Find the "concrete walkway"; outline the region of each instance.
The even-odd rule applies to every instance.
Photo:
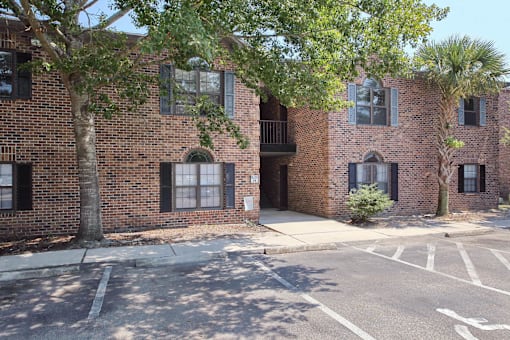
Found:
[[[116,247],[88,249],[78,249],[8,256],[0,256],[0,281],[4,281],[35,277],[43,277],[78,271],[83,263],[106,263],[132,261],[138,266],[158,264],[172,264],[203,261],[230,253],[263,253],[270,254],[286,252],[331,249],[336,248],[335,243],[382,239],[395,237],[414,236],[429,234],[481,233],[490,232],[496,227],[510,227],[510,221],[500,220],[496,223],[488,222],[477,224],[462,222],[444,222],[431,226],[409,226],[394,228],[366,229],[356,227],[330,219],[288,211],[262,210],[259,222],[273,231],[232,238],[226,237],[203,241],[176,243],[163,245]]]

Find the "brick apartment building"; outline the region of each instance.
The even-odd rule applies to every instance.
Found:
[[[345,203],[351,188],[363,183],[377,182],[397,202],[389,213],[396,214],[434,213],[437,204],[436,158],[433,127],[436,121],[438,94],[422,80],[385,79],[378,81],[362,78],[349,85],[346,97],[357,103],[355,107],[337,112],[327,112],[281,107],[273,97],[266,104],[235,77],[233,68],[223,66],[213,71],[181,71],[169,65],[156,66],[146,71],[164,77],[175,77],[189,95],[200,92],[222,104],[250,141],[250,147],[240,150],[232,139],[222,136],[215,139],[216,150],[201,149],[191,117],[184,114],[181,103],[172,103],[155,85],[147,104],[135,112],[126,112],[109,120],[97,117],[96,126],[103,222],[105,231],[220,223],[239,223],[259,220],[259,206],[286,209],[330,217],[347,215]],[[21,27],[11,26],[0,31],[0,237],[75,233],[79,224],[79,194],[73,129],[67,92],[56,74],[32,74],[19,68],[25,61],[42,58],[42,50],[31,42],[31,36]],[[460,171],[451,188],[451,210],[495,208],[499,195],[499,171],[503,163],[498,161],[499,118],[506,93],[502,97],[475,98],[465,102],[454,133],[467,144],[454,160]],[[505,106],[505,120],[510,120]]]
[[[367,78],[358,78],[355,83],[348,84],[345,98],[353,101],[356,106],[337,112],[325,112],[299,108],[286,109],[279,106],[275,98],[261,108],[261,120],[270,119],[271,112],[277,112],[274,119],[286,120],[290,135],[286,138],[296,149],[279,152],[261,152],[261,196],[263,205],[276,207],[335,218],[349,214],[345,204],[350,190],[361,184],[376,183],[396,202],[389,213],[405,215],[434,213],[437,207],[438,194],[437,173],[437,154],[434,143],[437,120],[439,93],[423,79],[396,79],[386,78],[381,81]],[[454,128],[454,135],[466,144],[455,156],[454,165],[458,167],[450,188],[450,211],[477,210],[496,208],[500,192],[500,181],[503,189],[509,191],[509,149],[498,165],[500,128],[499,115],[504,116],[510,126],[510,118],[507,107],[508,93],[504,91],[498,96],[471,98],[460,103],[459,116]],[[266,145],[261,144],[261,151],[265,151]],[[266,137],[262,131],[263,144]]]

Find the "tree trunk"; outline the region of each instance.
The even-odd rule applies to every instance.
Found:
[[[97,164],[96,149],[96,139],[94,118],[94,114],[88,111],[88,95],[80,94],[71,89],[70,92],[75,139],[79,178],[80,202],[80,225],[76,240],[81,244],[93,241],[99,241],[103,239],[101,211],[101,205]]]
[[[439,189],[438,206],[436,216],[445,216],[449,214],[449,185],[441,185],[441,183]]]
[[[439,164],[437,177],[439,186],[438,203],[436,214],[438,216],[444,216],[449,214],[449,185],[454,172],[453,166],[453,156],[455,149],[449,146],[446,141],[450,135],[449,130],[453,125],[456,109],[456,99],[449,97],[442,97],[439,104],[440,108],[437,130],[437,136],[436,145],[438,152],[438,162]]]

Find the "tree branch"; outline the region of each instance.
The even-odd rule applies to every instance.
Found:
[[[110,26],[118,20],[125,16],[131,9],[131,7],[128,7],[118,11],[112,15],[103,22],[98,24],[91,28],[92,30],[106,28]]]
[[[88,0],[82,0],[80,4],[81,10],[84,11],[85,11],[91,7],[98,3],[99,0],[93,0],[88,3],[87,4]]]
[[[46,29],[36,17],[34,12],[32,10],[31,5],[28,0],[20,0],[21,5],[25,14],[26,14],[25,19],[26,21],[32,29],[34,33],[41,43],[41,44],[52,60],[56,62],[61,60],[61,56],[65,53],[52,42],[50,37],[45,33]]]

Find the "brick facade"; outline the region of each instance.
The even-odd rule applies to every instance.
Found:
[[[508,201],[510,198],[510,146],[500,145],[499,152],[499,169],[500,191],[500,196]],[[500,127],[510,128],[510,112],[509,108],[510,104],[510,88],[507,88],[500,93],[498,104],[500,120]],[[500,129],[499,139],[504,136],[504,130]]]
[[[241,151],[232,139],[222,136],[215,138],[215,150],[211,152],[214,162],[235,163],[235,209],[174,212],[160,213],[160,187],[159,162],[183,162],[188,152],[199,147],[196,130],[189,116],[160,115],[159,87],[154,86],[147,104],[135,112],[126,112],[109,120],[100,117],[96,118],[97,142],[104,231],[147,228],[159,226],[168,227],[180,227],[197,224],[242,223],[246,220],[258,220],[259,212],[258,206],[259,190],[258,184],[250,184],[250,176],[259,174],[259,130],[253,127],[258,125],[260,99],[236,78],[235,91],[235,121],[250,141],[250,147]],[[30,162],[33,168],[33,210],[0,214],[0,238],[33,235],[66,234],[76,232],[79,224],[79,196],[74,139],[68,95],[56,74],[32,75],[32,100],[1,100],[0,146],[15,148],[15,162]],[[11,49],[32,53],[33,59],[42,58],[41,49],[30,46],[30,36],[17,36]],[[243,197],[255,197],[255,210],[244,211]],[[158,75],[160,68],[156,65],[147,71]]]
[[[349,193],[348,163],[362,163],[367,153],[374,152],[381,156],[384,163],[398,163],[398,200],[388,213],[406,215],[435,213],[438,198],[437,169],[437,154],[434,143],[437,120],[439,95],[438,91],[421,79],[386,79],[382,80],[383,87],[398,89],[398,126],[385,126],[348,124],[348,109],[329,113],[300,108],[288,109],[289,120],[296,124],[295,137],[298,148],[296,155],[271,159],[273,164],[289,164],[289,209],[334,218],[348,216],[348,210],[345,204]],[[506,112],[506,108],[500,108],[502,99],[487,96],[487,126],[460,126],[456,120],[453,134],[466,144],[454,157],[454,165],[469,164],[483,164],[486,170],[486,191],[477,193],[458,193],[457,170],[450,186],[450,211],[489,209],[496,207],[499,195],[498,137],[499,131],[498,109]],[[356,83],[361,84],[361,77]]]

